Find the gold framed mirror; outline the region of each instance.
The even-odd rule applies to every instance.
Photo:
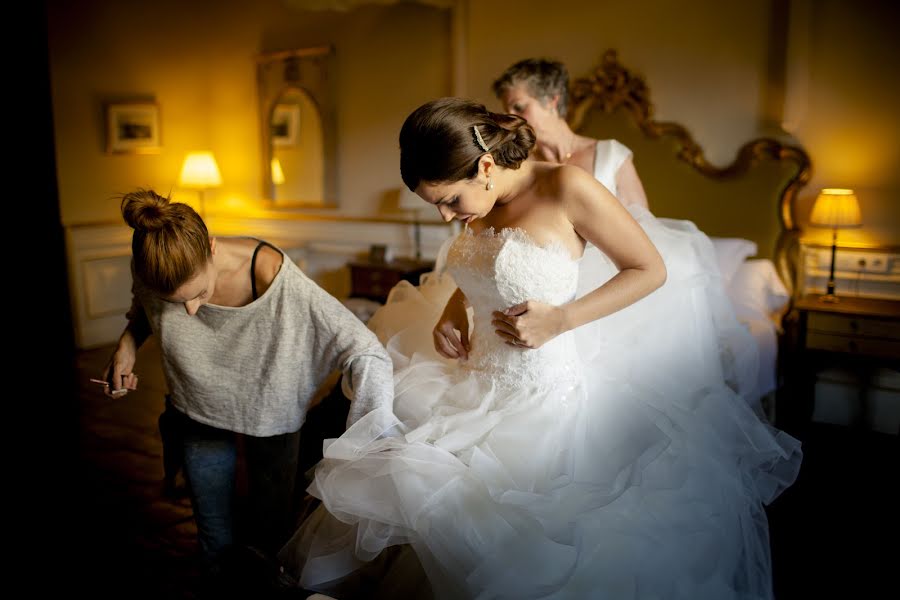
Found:
[[[257,68],[262,156],[262,195],[274,208],[291,207],[337,207],[336,172],[336,140],[334,58],[333,47],[321,46],[268,53],[257,56]]]

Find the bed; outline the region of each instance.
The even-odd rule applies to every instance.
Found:
[[[804,149],[769,138],[752,139],[741,146],[733,162],[723,167],[712,166],[691,134],[678,123],[655,121],[647,82],[621,64],[614,50],[607,50],[595,72],[572,82],[569,122],[575,132],[598,139],[617,139],[633,151],[635,164],[646,191],[651,211],[658,217],[691,220],[712,239],[719,266],[738,319],[749,328],[760,350],[757,396],[763,403],[770,418],[774,418],[773,394],[777,387],[777,354],[780,317],[787,311],[796,277],[799,236],[794,210],[798,191],[810,180],[811,162]]]

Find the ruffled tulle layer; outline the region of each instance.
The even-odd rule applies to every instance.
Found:
[[[338,440],[330,440],[310,491],[324,503],[287,546],[281,558],[296,569],[301,586],[339,594],[346,579],[390,545],[410,544],[418,561],[398,561],[377,575],[381,585],[406,589],[406,598],[430,594],[421,574],[423,567],[435,598],[763,598],[771,596],[767,524],[763,508],[796,476],[798,442],[766,425],[727,388],[701,390],[689,396],[662,396],[607,377],[603,397],[588,397],[584,385],[539,392],[530,389],[502,390],[487,378],[421,352],[398,370],[395,414],[376,410],[359,421]],[[410,595],[411,581],[421,585]]]
[[[699,381],[725,382],[739,395],[752,402],[759,400],[758,372],[760,367],[758,347],[751,333],[737,320],[720,274],[714,248],[709,238],[690,221],[657,218],[641,206],[630,206],[629,210],[659,251],[667,266],[667,281],[661,289],[617,313],[581,327],[574,332],[580,353],[586,363],[614,361],[620,377],[629,381],[655,379],[659,386],[687,385]],[[617,270],[614,264],[594,246],[588,245],[581,260],[578,290],[578,296],[588,293],[615,275]],[[681,382],[670,378],[682,373]]]
[[[664,222],[638,210],[632,211],[665,258],[669,275],[665,287],[621,312],[575,331],[576,367],[569,373],[554,373],[552,386],[512,385],[488,372],[442,358],[434,351],[431,332],[456,284],[447,274],[433,273],[418,287],[402,282],[369,323],[390,352],[395,366],[395,409],[374,411],[355,423],[339,440],[329,440],[309,491],[323,503],[283,549],[281,559],[305,587],[342,597],[463,598],[654,598],[715,599],[771,597],[771,573],[767,522],[763,507],[795,480],[801,457],[799,442],[761,420],[746,397],[737,394],[743,381],[756,381],[751,358],[740,362],[741,344],[747,340],[726,303],[708,239],[688,222]],[[591,247],[580,262],[580,293],[585,293],[615,274],[612,264]]]

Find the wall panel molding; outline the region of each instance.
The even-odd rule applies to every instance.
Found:
[[[212,215],[206,221],[213,235],[237,235],[258,237],[276,244],[316,282],[338,298],[344,297],[349,293],[350,281],[346,263],[367,254],[372,244],[386,244],[395,256],[410,256],[414,254],[415,225],[406,222],[341,219],[326,220],[219,217]],[[67,227],[66,233],[69,281],[77,348],[85,349],[98,347],[115,343],[126,323],[125,314],[130,306],[131,290],[131,229],[124,225],[102,223]],[[429,222],[420,225],[422,256],[435,259],[444,241],[455,231],[449,225]]]
[[[900,249],[894,247],[850,248],[837,247],[835,261],[835,275],[836,291],[838,295],[867,297],[874,298],[900,299]],[[830,272],[831,260],[831,246],[801,244],[801,249],[798,288],[803,293],[825,293]]]

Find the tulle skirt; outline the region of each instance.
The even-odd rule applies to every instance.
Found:
[[[450,278],[437,272],[419,286],[400,284],[369,324],[388,348],[396,366],[394,411],[376,410],[362,418],[337,440],[328,440],[309,491],[323,502],[282,551],[281,559],[303,587],[345,597],[525,598],[770,598],[772,593],[767,519],[763,507],[794,481],[800,464],[800,442],[766,424],[726,379],[720,325],[709,318],[715,298],[707,291],[718,272],[705,272],[689,239],[650,215],[642,223],[668,262],[668,289],[629,308],[631,316],[600,321],[575,332],[579,368],[551,385],[507,386],[459,362],[443,359],[433,350],[431,330],[455,286]],[[583,269],[597,286],[607,273],[603,255],[583,257]]]

